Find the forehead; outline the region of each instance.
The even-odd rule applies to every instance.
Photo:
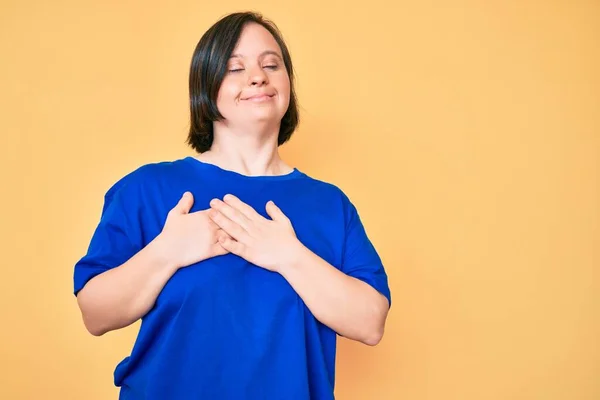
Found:
[[[273,51],[280,55],[281,55],[281,50],[274,37],[269,31],[259,24],[253,23],[248,23],[243,29],[239,39],[233,52],[236,55],[247,57],[255,56],[267,51]]]

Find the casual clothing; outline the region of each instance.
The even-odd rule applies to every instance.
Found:
[[[166,284],[152,309],[143,317],[138,337],[131,352],[115,369],[114,384],[121,387],[121,400],[166,400],[195,399],[236,400],[333,400],[335,374],[336,332],[318,321],[291,286],[281,275],[256,266],[232,253],[179,269]],[[74,267],[74,289],[75,295],[94,276],[124,263],[151,241],[161,232],[169,210],[175,206],[185,191],[190,191],[195,198],[191,212],[208,209],[210,200],[231,193],[269,219],[264,206],[271,199],[291,221],[298,238],[305,246],[332,265],[349,275],[368,283],[391,301],[386,272],[376,251],[368,238],[355,207],[341,190],[333,185],[314,179],[296,169],[288,175],[249,177],[188,157],[182,159],[144,165],[121,179],[107,191],[101,217],[86,253]]]

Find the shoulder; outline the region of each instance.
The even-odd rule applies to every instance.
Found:
[[[153,162],[143,164],[133,169],[128,171],[111,184],[105,194],[105,199],[109,200],[118,195],[122,195],[130,198],[152,188],[181,174],[183,166],[184,159]]]
[[[310,176],[306,174],[303,174],[305,179],[303,179],[305,185],[311,186],[310,187],[311,192],[315,192],[324,202],[326,202],[332,206],[339,207],[346,216],[347,216],[355,210],[354,206],[348,194],[337,184]]]

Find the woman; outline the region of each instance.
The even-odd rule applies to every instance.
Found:
[[[317,180],[286,164],[278,155],[278,147],[289,139],[299,122],[290,54],[276,27],[255,13],[234,13],[220,20],[204,34],[194,53],[190,74],[191,126],[188,141],[199,156],[145,165],[123,177],[107,191],[101,219],[85,256],[74,266],[74,289],[87,330],[98,336],[143,320],[132,353],[116,367],[114,378],[122,399],[184,399],[251,400],[334,399],[336,333],[372,346],[380,341],[391,300],[386,273],[380,259],[367,236],[355,207],[338,187]]]

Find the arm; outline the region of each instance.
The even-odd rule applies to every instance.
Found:
[[[189,213],[194,197],[188,192],[169,213],[161,233],[147,245],[136,252],[129,246],[122,253],[135,253],[128,260],[120,265],[101,272],[89,280],[77,294],[77,299],[85,326],[92,335],[100,336],[109,331],[128,326],[149,312],[166,283],[178,269],[212,257],[227,253],[218,242],[218,237],[225,234],[208,218],[206,210]],[[111,230],[105,227],[123,220],[119,213],[119,218],[112,218],[96,230],[97,243],[93,241],[91,257],[77,267],[83,270],[89,265],[93,270],[99,265],[104,265],[108,262],[102,255],[116,253],[119,246],[113,243],[127,242],[122,233],[127,231],[126,226]]]
[[[386,289],[388,280],[381,281],[385,275],[378,256],[368,240],[357,219],[347,235],[344,268],[340,270],[331,265],[304,246],[296,236],[291,222],[273,202],[268,202],[266,208],[271,220],[262,217],[251,207],[232,195],[226,195],[223,202],[215,198],[211,203],[212,212],[208,215],[231,237],[221,239],[222,246],[229,251],[261,267],[281,274],[296,291],[316,318],[343,336],[371,345],[376,345],[382,337],[389,306],[388,299],[374,287]],[[375,282],[377,276],[379,283],[375,286],[368,285],[367,281]]]
[[[343,336],[373,346],[379,343],[383,335],[385,323],[389,307],[388,300],[381,294],[365,282],[347,275],[331,265],[298,242],[298,251],[286,265],[282,265],[278,272],[289,282],[318,320]]]
[[[95,336],[100,336],[109,331],[125,327],[133,323],[146,314],[152,307],[165,284],[177,270],[162,254],[167,254],[162,250],[160,236],[123,264],[98,275],[91,279],[77,295],[77,299],[82,315],[83,321],[88,331]]]

